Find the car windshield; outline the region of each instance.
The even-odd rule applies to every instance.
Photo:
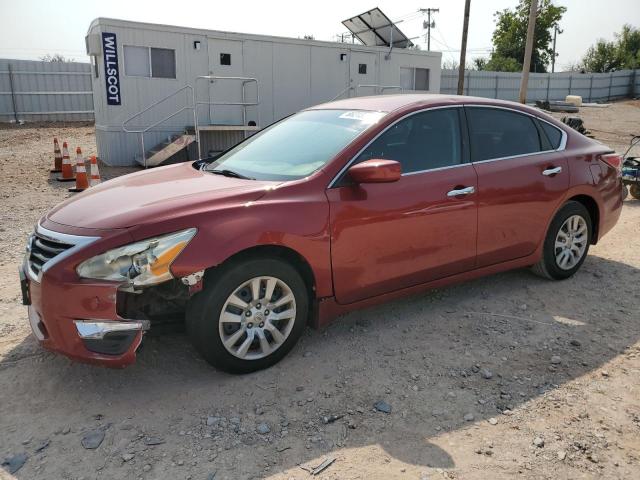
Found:
[[[227,152],[206,167],[206,171],[238,177],[264,180],[283,181],[304,178],[321,168],[363,131],[380,120],[386,114],[382,112],[355,110],[307,110],[294,115],[275,124],[256,134]]]

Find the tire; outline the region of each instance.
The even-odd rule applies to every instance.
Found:
[[[624,200],[628,197],[629,193],[629,188],[625,185],[623,185],[622,188],[622,200]]]
[[[632,185],[631,185],[629,189],[629,192],[634,199],[640,200],[640,185],[636,184]]]
[[[574,201],[569,201],[557,212],[550,225],[544,241],[542,257],[532,268],[533,272],[540,276],[554,280],[562,280],[570,277],[578,271],[587,256],[592,236],[592,222],[588,211],[581,203]],[[571,233],[573,224],[577,226],[576,232],[585,227],[585,231],[579,234]],[[556,247],[556,239],[561,244],[567,242],[568,247]],[[563,250],[570,250],[564,254]],[[564,237],[560,234],[561,228]]]
[[[186,316],[187,331],[195,347],[210,364],[219,369],[231,373],[248,373],[270,367],[282,359],[293,347],[305,329],[309,308],[309,293],[304,281],[296,269],[285,261],[275,258],[251,258],[221,266],[205,279],[205,288],[190,300]],[[255,279],[258,279],[258,297],[254,299]],[[272,293],[269,301],[265,298],[269,287]],[[275,319],[276,315],[289,318]]]

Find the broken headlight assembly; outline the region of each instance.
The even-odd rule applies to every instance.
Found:
[[[76,270],[81,278],[126,282],[135,287],[139,287],[158,284],[173,278],[170,267],[175,258],[179,255],[196,233],[196,228],[192,228],[177,232],[148,239],[111,250],[91,258],[81,263]]]

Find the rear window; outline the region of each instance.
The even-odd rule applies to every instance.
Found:
[[[559,129],[544,121],[539,121],[540,124],[549,141],[553,149],[558,149],[560,146],[562,138],[562,133]]]
[[[467,111],[473,161],[478,161],[522,155],[541,151],[540,137],[536,126],[529,116],[512,111],[495,108],[469,107]]]

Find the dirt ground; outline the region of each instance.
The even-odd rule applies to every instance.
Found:
[[[92,126],[22,126],[0,130],[0,460],[20,460],[15,455],[26,454],[26,463],[13,475],[21,479],[301,479],[373,479],[640,478],[640,200],[626,200],[618,226],[593,249],[579,274],[559,284],[543,280],[522,269],[431,292],[342,317],[323,332],[308,330],[290,355],[270,370],[244,376],[231,376],[212,369],[197,354],[183,334],[148,337],[135,365],[121,371],[82,365],[42,350],[32,338],[20,297],[17,272],[27,237],[40,215],[70,194],[49,176],[54,135],[87,154],[96,153]],[[640,102],[622,102],[603,109],[583,108],[580,114],[597,138],[622,151],[632,133],[640,133]],[[84,449],[82,439],[88,432],[105,439],[97,449]],[[315,477],[305,470],[333,459],[333,463]],[[377,412],[372,405],[382,400],[391,407],[390,413]],[[102,169],[107,178],[126,171]]]

